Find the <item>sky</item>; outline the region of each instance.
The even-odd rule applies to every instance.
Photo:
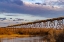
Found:
[[[64,16],[64,7],[63,9],[64,5],[64,0],[0,0],[0,26],[2,27],[10,25],[17,24],[25,22],[31,22],[39,20],[43,20],[51,18],[59,17]]]
[[[22,0],[22,1],[31,3],[35,3],[39,2],[40,3],[44,3],[44,0]]]

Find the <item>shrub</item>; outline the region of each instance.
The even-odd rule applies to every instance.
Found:
[[[56,42],[64,42],[64,32],[63,32],[59,34],[56,39]]]

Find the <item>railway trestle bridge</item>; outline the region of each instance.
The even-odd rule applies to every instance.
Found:
[[[64,23],[64,17],[57,17],[59,18],[54,18],[50,19],[42,20],[31,22],[19,24],[7,26],[9,28],[52,28],[59,29],[63,29]]]

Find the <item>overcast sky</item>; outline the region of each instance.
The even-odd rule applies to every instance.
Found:
[[[0,0],[0,26],[5,26],[14,24],[18,24],[24,22],[34,21],[39,20],[44,20],[45,19],[57,17],[64,16],[64,7],[63,9],[64,5],[64,0]]]

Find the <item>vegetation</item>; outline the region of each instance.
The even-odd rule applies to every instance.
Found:
[[[46,35],[49,30],[50,29],[40,28],[0,28],[0,35],[5,35],[3,34],[9,35],[14,34],[27,35]]]
[[[19,35],[20,36],[20,35],[34,35],[34,36],[45,36],[45,35],[52,35],[52,32],[51,31],[53,30],[53,33],[54,33],[54,39],[56,40],[56,42],[64,42],[64,32],[62,30],[51,29],[51,28],[0,28],[0,37],[1,35],[11,35],[13,37],[12,35],[14,34],[19,34],[15,36],[18,36]],[[48,38],[49,39],[50,38],[51,39],[51,37]],[[46,37],[47,38],[47,37]]]
[[[64,32],[60,33],[59,35],[55,36],[55,38],[56,42],[64,42]]]

